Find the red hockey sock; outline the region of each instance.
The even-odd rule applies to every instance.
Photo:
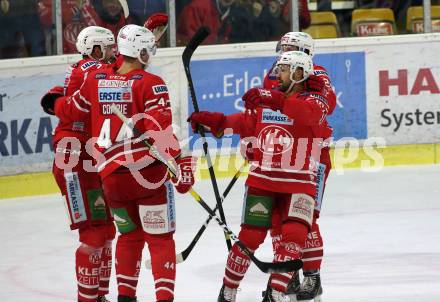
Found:
[[[282,242],[278,247],[275,256],[275,262],[282,262],[301,258],[302,254],[302,247],[305,241],[308,231],[308,227],[304,224],[297,222],[289,221],[283,224],[282,233]],[[281,292],[285,292],[288,284],[294,273],[283,273],[281,274],[272,274],[270,280],[270,286],[275,289]]]
[[[312,229],[308,235],[305,244],[303,251],[303,263],[304,261],[303,270],[304,272],[311,271],[320,270],[323,256],[324,252],[323,247],[323,240],[319,230],[319,226],[315,220],[312,226]]]
[[[103,296],[109,293],[109,283],[111,274],[112,264],[112,241],[110,240],[106,242],[106,243],[102,250],[101,257],[101,261],[99,279],[99,293],[98,291],[99,296]]]
[[[98,297],[99,277],[100,265],[101,261],[100,261],[102,249],[100,248],[94,248],[85,244],[81,244],[79,248],[76,251],[76,272],[78,287],[78,301],[85,302],[96,302]]]
[[[248,255],[247,255],[241,250],[237,244],[234,244],[228,256],[223,282],[227,287],[234,288],[238,288],[240,283],[248,269],[251,261]],[[241,230],[239,234],[239,240],[249,248],[252,252],[256,250],[264,241],[268,229],[263,228],[251,227],[243,225]]]
[[[156,299],[157,301],[166,300],[174,300],[174,291],[176,272],[176,265],[175,244],[172,233],[153,235],[144,233],[144,237],[148,245],[151,257],[152,271],[155,282]]]
[[[117,240],[115,256],[115,264],[118,289],[118,294],[121,295],[132,297],[136,296],[136,290],[141,264],[142,252],[144,245],[143,232],[139,229],[134,230],[134,231],[120,235]]]

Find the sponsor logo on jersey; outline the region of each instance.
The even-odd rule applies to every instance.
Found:
[[[284,153],[288,151],[292,148],[294,141],[292,134],[288,131],[282,127],[273,125],[269,125],[261,130],[258,136],[258,147],[263,153],[273,155],[280,154]]]
[[[143,223],[147,228],[152,229],[161,229],[165,228],[165,225],[166,221],[164,217],[165,213],[164,214],[164,210],[150,211],[148,209],[143,217]]]
[[[270,212],[268,210],[263,204],[259,202],[250,208],[250,213],[255,214],[266,215]]]
[[[107,74],[103,73],[98,73],[96,74],[95,75],[95,79],[105,79],[107,76]]]
[[[153,89],[154,94],[156,95],[166,93],[168,93],[168,89],[166,85],[156,85],[152,87]]]
[[[82,64],[80,68],[84,71],[88,69],[93,66],[94,66],[99,62],[95,61],[90,61],[88,62],[87,62],[83,64]]]
[[[99,81],[98,82],[98,88],[126,88],[131,87],[133,82],[130,80],[101,80]]]
[[[176,217],[175,210],[175,201],[173,185],[168,181],[169,182],[165,182],[165,186],[167,189],[167,195],[168,215],[168,221],[170,222],[170,226],[171,230],[174,230],[175,228]]]
[[[72,130],[75,131],[84,131],[84,122],[80,121],[76,121],[72,123]]]
[[[274,111],[270,109],[263,109],[261,122],[264,123],[278,124],[289,125],[293,125],[293,120],[289,118],[285,115],[277,111]]]
[[[78,173],[74,172],[65,174],[66,186],[70,211],[73,223],[77,223],[83,221],[87,219],[84,202],[82,194],[79,180]]]
[[[318,76],[320,75],[324,75],[328,76],[328,73],[324,70],[315,70],[314,73],[314,75]]]
[[[143,78],[143,75],[141,74],[137,74],[133,75],[130,79],[135,80],[139,80]]]
[[[131,88],[98,88],[98,96],[99,102],[131,102],[132,100],[132,93]]]
[[[314,93],[306,92],[304,92],[299,95],[304,96],[308,96],[313,97],[317,99],[323,103],[327,105],[328,105],[328,103],[326,99],[322,95]]]

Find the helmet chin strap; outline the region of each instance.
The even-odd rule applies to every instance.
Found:
[[[148,63],[149,59],[146,61],[148,62],[146,62],[142,60],[140,52],[139,52],[138,56],[138,60],[144,65],[144,69],[146,69],[148,67]]]
[[[288,89],[287,88],[286,94],[290,93],[293,88],[294,85],[298,83],[304,82],[306,79],[305,77],[304,79],[304,74],[302,79],[298,81],[295,81],[293,78],[293,76],[296,70],[296,68],[292,71],[291,72],[290,77],[291,83]]]

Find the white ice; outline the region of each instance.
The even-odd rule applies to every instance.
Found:
[[[324,291],[323,302],[363,301],[410,302],[419,301],[440,301],[440,166],[390,167],[374,174],[357,170],[347,170],[343,176],[333,172],[329,178],[320,224],[325,242],[325,255],[321,272]],[[74,254],[77,244],[77,235],[68,228],[60,194],[38,197],[0,200],[0,302],[47,302],[76,301],[76,290],[74,276]],[[215,302],[221,285],[226,257],[226,247],[221,230],[213,221],[185,263],[178,265],[175,302],[206,301]],[[207,216],[203,209],[189,196],[177,195],[178,230],[175,237],[178,251],[184,249]],[[268,276],[252,266],[241,285],[237,302],[261,302],[261,292],[265,287]],[[238,233],[242,201],[244,179],[240,179],[224,203],[227,221],[233,230]],[[138,287],[138,301],[154,301],[151,272],[143,268]],[[213,205],[210,181],[204,181],[197,184],[196,189]],[[267,240],[256,256],[271,261],[271,242]],[[113,273],[109,297],[111,301],[116,301],[116,287]],[[229,180],[220,180],[220,185],[223,189]],[[144,258],[150,258],[145,248]]]

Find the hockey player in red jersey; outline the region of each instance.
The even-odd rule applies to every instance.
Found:
[[[115,228],[103,195],[99,177],[96,172],[84,170],[82,163],[92,160],[85,150],[86,143],[90,136],[88,132],[89,125],[87,121],[60,119],[53,136],[53,144],[55,152],[55,158],[53,168],[54,177],[66,201],[71,230],[78,229],[80,245],[76,251],[75,257],[78,292],[78,301],[86,302],[107,301],[104,295],[108,294],[112,263],[112,241],[115,236]],[[71,96],[81,86],[88,72],[94,70],[104,61],[110,59],[113,55],[113,48],[116,40],[110,30],[101,27],[91,26],[82,30],[77,38],[76,46],[79,53],[83,56],[81,60],[69,67],[66,77],[64,87],[53,87],[42,99],[42,105],[47,113],[54,114],[52,110],[47,108],[45,104],[53,102],[54,98],[63,95]],[[73,162],[79,162],[75,165],[68,165]]]
[[[289,294],[296,294],[299,301],[306,300],[311,300],[322,293],[322,289],[320,277],[320,271],[323,254],[323,242],[319,227],[317,220],[319,218],[326,181],[331,168],[329,149],[327,144],[322,150],[319,162],[319,179],[315,210],[314,220],[311,231],[308,235],[303,251],[303,265],[304,279],[302,286],[300,286],[299,276],[297,273],[289,284],[288,291]],[[331,115],[336,106],[336,96],[333,89],[327,72],[324,67],[314,64],[314,71],[307,81],[307,89],[311,91],[317,91],[326,98],[329,106],[329,110],[328,115]],[[281,39],[279,43],[281,53],[298,50],[304,52],[313,58],[314,54],[314,40],[309,34],[302,32],[287,32]],[[281,222],[278,215],[274,212],[271,231],[272,241],[274,252],[281,236]],[[278,82],[275,74],[272,73],[273,68],[266,76],[264,80],[264,88],[269,89],[274,89],[278,87]],[[263,302],[268,301],[263,298]]]
[[[282,224],[282,236],[275,253],[275,261],[283,261],[300,258],[306,237],[312,226],[317,186],[317,163],[320,157],[323,140],[331,135],[331,129],[324,122],[329,109],[328,101],[319,93],[305,91],[305,82],[313,70],[312,60],[306,53],[298,51],[283,53],[277,63],[277,74],[280,90],[267,90],[260,88],[252,88],[242,97],[246,108],[245,112],[226,116],[221,113],[201,112],[192,114],[189,119],[195,128],[198,124],[205,126],[218,137],[226,128],[231,128],[244,140],[253,144],[253,156],[248,177],[246,181],[246,191],[244,199],[244,210],[239,238],[249,249],[255,250],[262,244],[271,225],[271,215],[274,210],[280,213]],[[235,244],[228,256],[223,283],[217,302],[235,301],[237,289],[250,264],[250,258]],[[272,274],[267,294],[270,302],[282,302],[292,274]]]
[[[136,289],[140,268],[140,260],[143,247],[146,242],[152,258],[152,270],[155,283],[157,301],[164,302],[174,301],[175,268],[176,264],[173,234],[175,229],[175,218],[174,195],[166,167],[152,156],[142,140],[147,138],[165,158],[174,162],[180,177],[171,180],[181,194],[187,192],[194,182],[193,171],[195,161],[190,157],[180,158],[180,150],[178,142],[172,132],[172,119],[170,103],[167,87],[161,78],[143,70],[151,57],[156,51],[156,42],[154,36],[148,29],[135,25],[127,25],[121,29],[118,35],[118,50],[124,57],[124,62],[119,68],[115,66],[90,73],[79,91],[69,98],[58,98],[54,105],[54,111],[59,118],[85,120],[91,117],[91,133],[94,140],[89,146],[94,155],[97,168],[103,183],[103,188],[120,234],[116,248],[116,270],[118,285],[118,302],[129,302],[136,301]],[[145,135],[134,137],[130,127],[123,123],[112,111],[112,103]]]

